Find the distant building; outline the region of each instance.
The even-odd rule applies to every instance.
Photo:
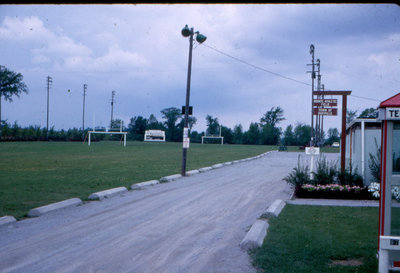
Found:
[[[380,148],[381,142],[381,122],[376,119],[366,118],[359,118],[361,119],[356,119],[347,125],[346,132],[346,149],[345,153],[346,161],[346,169],[350,167],[350,161],[352,164],[353,171],[356,170],[363,177],[365,185],[369,185],[372,182],[376,182],[369,168],[369,162],[370,154],[375,156],[377,152],[377,148]]]

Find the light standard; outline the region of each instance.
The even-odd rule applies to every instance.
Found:
[[[189,135],[188,125],[189,107],[190,90],[191,74],[192,55],[193,43],[193,35],[196,34],[196,41],[199,43],[203,43],[207,37],[199,33],[199,31],[194,32],[193,28],[189,29],[188,25],[185,25],[181,32],[184,37],[189,37],[189,49],[188,70],[187,79],[186,98],[184,116],[183,142],[182,165],[181,175],[184,176],[186,175],[186,166],[187,150],[189,147],[189,140],[190,142]]]

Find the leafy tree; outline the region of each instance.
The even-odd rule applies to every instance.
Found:
[[[281,133],[281,129],[276,126],[279,122],[285,120],[283,116],[283,109],[278,106],[277,108],[273,107],[268,111],[265,113],[263,117],[261,117],[260,122],[262,134],[261,132],[261,144],[272,145],[277,145],[279,142]]]
[[[165,130],[165,128],[161,121],[160,123],[153,114],[151,114],[148,119],[147,122],[147,127],[145,127],[149,130]]]
[[[293,127],[292,125],[288,125],[286,128],[286,130],[284,132],[283,144],[288,146],[292,145],[296,145],[296,140],[295,135],[293,131]]]
[[[259,124],[254,122],[254,123],[252,122],[249,127],[249,129],[245,134],[245,143],[248,144],[260,144],[260,131]]]
[[[298,123],[295,128],[294,131],[296,142],[296,144],[300,146],[304,146],[308,144],[310,142],[311,138],[311,126],[303,124],[304,123]]]
[[[164,124],[166,128],[166,137],[167,141],[178,141],[179,136],[178,132],[177,123],[178,121],[181,117],[181,110],[175,107],[169,107],[171,108],[166,108],[162,110],[161,109],[162,117],[167,120],[164,123]]]
[[[283,116],[283,109],[278,106],[277,108],[273,107],[268,111],[264,114],[264,116],[260,119],[261,125],[268,124],[274,127],[281,121],[285,120],[285,118]]]
[[[207,129],[206,131],[207,135],[219,135],[220,125],[218,121],[218,118],[214,118],[210,115],[207,115],[206,118],[207,125]]]
[[[378,110],[374,108],[367,108],[363,110],[359,116],[359,118],[377,118],[378,116]]]
[[[224,143],[228,144],[232,144],[233,142],[233,131],[229,128],[225,126],[222,126],[221,129],[221,134],[224,138]]]
[[[142,141],[144,138],[145,131],[147,127],[147,119],[142,117],[143,116],[135,116],[130,119],[130,123],[128,125],[128,129],[130,136],[133,140],[137,140]]]
[[[347,110],[346,117],[346,124],[348,124],[354,120],[357,116],[357,111]]]
[[[236,144],[242,144],[243,142],[244,133],[243,132],[242,125],[240,124],[235,126],[233,130],[233,143]]]
[[[332,145],[333,142],[339,142],[340,140],[339,132],[337,128],[332,128],[328,129],[328,137],[325,143],[326,144],[328,145]]]
[[[268,145],[278,145],[279,143],[281,133],[281,129],[270,124],[266,124],[262,126],[261,137],[261,144]]]
[[[3,96],[6,101],[13,102],[13,96],[21,97],[20,96],[21,93],[28,93],[28,89],[26,85],[23,81],[23,77],[22,74],[14,72],[10,70],[3,66],[0,66],[0,142],[2,137],[1,110],[1,100]]]

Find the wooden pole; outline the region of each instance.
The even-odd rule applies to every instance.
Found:
[[[346,123],[347,103],[347,95],[342,95],[342,120],[341,139],[341,170],[342,172],[345,171],[345,161],[346,141]]]

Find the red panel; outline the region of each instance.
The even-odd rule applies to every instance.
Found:
[[[380,103],[379,108],[394,107],[400,107],[400,93],[396,94],[398,95],[395,95],[388,99]]]

